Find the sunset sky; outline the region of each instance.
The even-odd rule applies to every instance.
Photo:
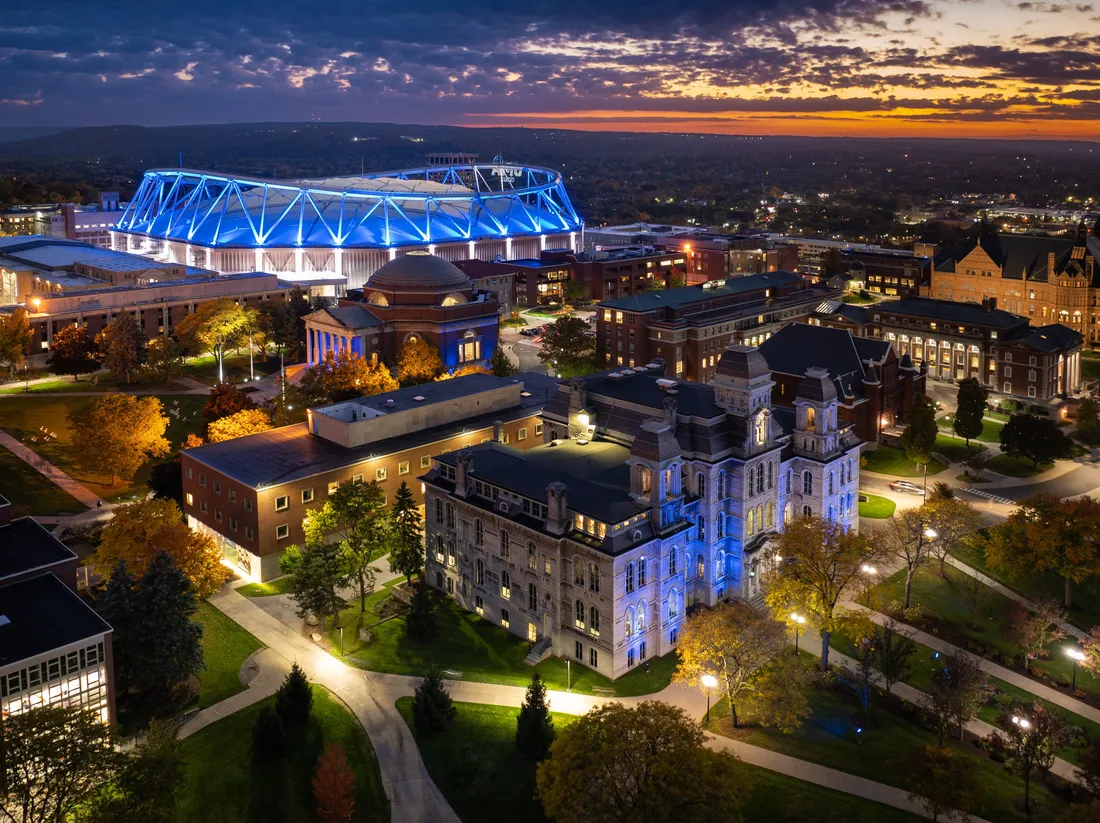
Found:
[[[566,0],[369,3],[280,0],[81,3],[56,0],[47,4],[9,3],[0,17],[0,125],[174,124],[318,119],[471,125],[524,125],[595,129],[813,135],[1047,137],[1100,138],[1100,3],[904,0],[881,3],[861,0]]]

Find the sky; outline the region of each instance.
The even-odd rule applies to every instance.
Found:
[[[9,3],[0,16],[0,126],[146,125],[313,120],[749,134],[1071,138],[1100,139],[1100,2],[1037,2],[1033,0],[561,0],[423,0],[419,2],[255,0],[193,0],[95,3],[54,0],[48,3]]]

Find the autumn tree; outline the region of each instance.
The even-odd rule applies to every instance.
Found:
[[[423,570],[425,559],[422,524],[420,510],[413,495],[406,482],[402,481],[397,490],[391,511],[392,529],[390,543],[389,563],[391,572],[402,574],[409,580],[414,576],[419,576]]]
[[[51,373],[61,375],[72,375],[75,381],[79,379],[79,375],[93,373],[100,368],[100,359],[99,350],[86,326],[66,325],[53,335],[46,364]]]
[[[1072,450],[1072,442],[1053,419],[1026,414],[1013,414],[1000,432],[1000,440],[1002,451],[1011,456],[1031,460],[1035,468],[1039,468],[1040,464],[1069,456]]]
[[[1018,601],[1012,601],[1006,610],[1009,639],[1020,649],[1025,667],[1031,659],[1047,656],[1049,644],[1066,636],[1062,626],[1066,620],[1066,611],[1055,601],[1045,597],[1034,603],[1034,610],[1030,610]]]
[[[149,396],[141,397],[118,393],[95,398],[87,405],[73,405],[68,414],[71,436],[70,446],[77,464],[86,470],[111,476],[112,484],[117,484],[120,478],[130,480],[148,459],[166,456],[170,451],[170,444],[164,436],[168,425],[160,399]]]
[[[182,349],[174,338],[162,336],[154,338],[146,344],[145,353],[145,359],[142,369],[143,373],[163,385],[167,385],[182,374],[184,365]]]
[[[922,748],[918,754],[908,759],[903,773],[907,778],[910,801],[919,803],[934,823],[942,817],[953,815],[959,823],[970,823],[968,809],[980,807],[985,794],[985,785],[977,769],[976,761],[954,748],[935,745],[929,745]]]
[[[457,368],[451,373],[443,372],[440,376],[435,379],[439,381],[478,374],[491,374],[491,370],[480,364],[468,364]]]
[[[330,351],[324,359],[304,370],[300,385],[308,405],[318,405],[396,390],[399,386],[383,363],[366,359],[346,351],[334,356]]]
[[[547,817],[559,823],[588,823],[592,821],[645,821],[649,823],[726,823],[738,820],[749,791],[749,777],[731,752],[705,748],[703,730],[678,707],[648,700],[631,709],[617,702],[593,709],[562,731],[551,748],[551,757],[540,764],[537,775],[537,791]]]
[[[780,654],[753,675],[752,689],[746,692],[743,702],[756,724],[765,728],[775,728],[784,733],[789,733],[802,725],[803,720],[812,713],[808,695],[812,684],[811,672],[798,656]]]
[[[964,439],[968,450],[970,440],[981,435],[984,425],[983,419],[988,403],[988,390],[975,378],[971,377],[961,380],[958,385],[957,400],[957,407],[953,424],[954,433]]]
[[[272,422],[268,413],[260,409],[253,408],[243,410],[210,423],[207,430],[207,442],[216,443],[266,431],[272,428]]]
[[[931,400],[921,394],[915,399],[908,415],[906,427],[900,438],[900,443],[908,459],[918,466],[923,466],[926,478],[928,464],[932,459],[932,453],[938,432],[935,417],[935,408]]]
[[[952,494],[932,494],[920,508],[925,525],[925,534],[929,539],[929,554],[938,561],[940,578],[946,578],[945,566],[951,550],[966,542],[974,540],[982,523],[981,515],[971,504],[956,497]]]
[[[797,612],[811,619],[817,625],[822,637],[821,666],[827,671],[830,637],[832,633],[850,622],[851,613],[840,604],[856,593],[864,564],[875,562],[880,553],[867,536],[846,529],[838,523],[814,515],[791,520],[777,538],[777,554],[782,557],[766,581],[765,600],[773,613],[781,615]]]
[[[177,337],[185,347],[194,353],[209,352],[214,356],[218,364],[218,383],[224,382],[224,352],[236,340],[251,321],[248,312],[231,298],[225,297],[199,304],[194,312],[185,316],[176,324],[175,331]]]
[[[211,390],[202,411],[204,418],[210,423],[236,414],[242,411],[255,409],[256,405],[250,394],[243,391],[233,383],[217,383]]]
[[[329,616],[333,616],[333,627],[337,625],[340,610],[346,604],[338,591],[349,582],[350,576],[340,549],[335,543],[323,541],[308,543],[303,546],[291,545],[280,558],[280,569],[288,578],[290,593],[298,608],[297,615],[303,618],[314,615],[320,618],[322,622]]]
[[[596,346],[596,341],[589,333],[589,324],[582,319],[573,315],[559,317],[543,335],[539,359],[562,377],[571,377],[584,375],[593,369]]]
[[[1030,785],[1034,776],[1041,770],[1048,770],[1053,766],[1057,752],[1063,748],[1069,737],[1069,730],[1061,714],[1037,699],[1029,706],[1019,704],[1006,708],[997,719],[998,729],[986,741],[991,751],[1004,757],[1006,768],[1024,781],[1024,811],[1030,815]]]
[[[913,579],[918,569],[926,563],[931,553],[933,533],[928,526],[924,507],[900,510],[876,529],[876,539],[880,542],[884,555],[892,564],[900,567],[905,573],[905,580],[902,607],[907,610],[911,605]]]
[[[1053,572],[1064,578],[1064,603],[1067,609],[1072,607],[1071,583],[1080,584],[1100,573],[1100,502],[1087,495],[1063,501],[1052,495],[1039,494],[1023,500],[1005,521],[990,528],[983,545],[986,561],[992,569],[1014,578],[1026,575]]]
[[[1084,655],[1084,659],[1080,661],[1080,665],[1095,676],[1100,674],[1100,626],[1093,626],[1086,637],[1082,641],[1082,651]],[[1100,766],[1100,756],[1096,762]],[[1100,790],[1100,778],[1097,785]],[[1100,768],[1098,768],[1098,775],[1100,775]]]
[[[938,745],[943,746],[949,727],[956,726],[961,740],[966,724],[975,717],[979,707],[991,690],[988,677],[976,659],[961,650],[950,653],[937,654],[931,687],[924,699],[924,707],[935,717]]]
[[[414,336],[405,341],[399,352],[397,362],[397,380],[403,387],[433,381],[442,373],[444,366],[438,348],[425,338]]]
[[[550,713],[546,687],[539,673],[535,671],[526,689],[525,697],[517,717],[517,727],[515,741],[517,749],[535,762],[539,762],[549,756],[550,748],[556,736],[553,719]]]
[[[912,657],[916,650],[915,642],[900,632],[898,623],[890,618],[883,623],[873,625],[874,649],[874,664],[886,686],[886,692],[890,695],[893,684],[906,681],[911,673]]]
[[[492,374],[498,377],[508,377],[518,373],[517,367],[513,365],[510,359],[502,346],[498,344],[494,350],[490,363],[490,370]]]
[[[125,311],[118,314],[97,336],[95,341],[104,366],[118,379],[124,379],[127,384],[131,383],[133,377],[140,369],[145,353],[145,335],[130,312]]]
[[[313,307],[306,293],[298,286],[287,294],[286,301],[266,301],[259,310],[265,317],[270,339],[276,349],[293,360],[297,359],[305,341],[305,328],[304,317],[312,311]]]
[[[348,764],[343,747],[337,743],[328,743],[318,761],[312,781],[313,793],[316,805],[316,816],[321,823],[346,823],[354,818],[356,793],[355,776]]]
[[[101,722],[98,714],[79,707],[39,706],[20,713],[5,714],[0,724],[0,820],[10,823],[61,823],[92,797],[97,789],[116,775],[121,764],[121,757],[114,751],[111,727]]]
[[[114,512],[114,516],[103,528],[100,541],[92,560],[94,566],[105,578],[109,577],[119,560],[123,560],[130,573],[141,577],[157,553],[166,552],[191,583],[199,597],[206,598],[216,591],[229,579],[230,573],[221,563],[221,554],[211,535],[191,529],[184,520],[175,500],[154,497],[119,506]]]
[[[982,472],[988,465],[992,458],[992,454],[986,449],[974,451],[968,455],[964,465],[966,468],[965,473],[969,476],[970,471],[974,472],[976,477],[980,477]]]
[[[6,366],[11,377],[15,376],[16,370],[25,362],[25,353],[32,343],[34,336],[27,311],[21,307],[17,307],[14,311],[7,313],[0,312],[0,366]]]

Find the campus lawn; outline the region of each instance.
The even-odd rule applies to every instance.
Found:
[[[202,643],[204,656],[205,668],[199,675],[200,689],[197,708],[204,709],[246,689],[239,681],[239,670],[248,657],[263,646],[255,637],[208,602],[200,601],[196,619],[203,627]]]
[[[184,375],[212,386],[218,383],[218,366],[216,358],[210,353],[188,360],[184,368]],[[230,352],[223,359],[223,369],[226,382],[241,383],[250,377],[249,355],[246,348],[241,354]],[[280,371],[280,360],[278,354],[268,351],[266,361],[260,352],[255,353],[253,359],[253,368],[257,380]]]
[[[0,394],[24,394],[90,392],[105,392],[141,390],[163,391],[170,390],[184,390],[183,386],[174,382],[166,386],[158,382],[135,379],[128,384],[108,372],[100,372],[94,375],[83,375],[77,382],[70,377],[62,377],[46,382],[28,385],[21,382],[5,384],[0,389]]]
[[[254,789],[250,766],[252,726],[262,707],[274,705],[274,696],[209,725],[185,740],[183,744],[187,768],[187,777],[176,818],[179,823],[247,823],[249,800]],[[326,743],[335,742],[343,746],[349,765],[356,775],[357,792],[355,822],[360,823],[378,823],[389,820],[389,810],[376,758],[369,740],[356,718],[324,688],[315,685],[312,716],[303,742],[288,747],[287,780],[279,785],[254,787],[256,791],[282,791],[287,795],[286,820],[314,820],[311,781],[317,759]]]
[[[960,463],[965,462],[973,452],[985,450],[986,447],[972,440],[968,450],[965,440],[951,435],[946,435],[941,433],[937,435],[933,451],[944,456],[953,463]]]
[[[752,722],[752,714],[741,717],[745,728],[732,730],[726,701],[724,697],[712,708],[710,730],[738,740],[899,788],[906,788],[907,759],[917,755],[923,747],[936,742],[935,732],[922,725],[916,712],[911,715],[896,714],[872,698],[870,709],[871,722],[863,725],[858,744],[850,719],[860,708],[852,694],[813,687],[809,696],[812,713],[799,728],[787,735],[777,730],[746,725]],[[986,786],[986,796],[981,805],[966,811],[997,823],[1023,823],[1028,820],[1038,823],[1057,820],[1068,807],[1066,802],[1050,793],[1039,779],[1031,783],[1033,814],[1029,819],[1015,805],[1023,797],[1023,783],[968,744],[960,750],[975,761],[981,781]]]
[[[155,461],[148,461],[131,481],[111,486],[109,477],[79,468],[75,465],[69,446],[70,432],[67,416],[69,410],[85,407],[96,398],[90,397],[29,396],[0,400],[0,428],[35,451],[105,500],[121,502],[147,493],[146,483]],[[205,424],[201,410],[207,398],[200,395],[161,395],[160,399],[169,422],[166,434],[173,448],[177,448],[188,433],[204,434]],[[58,437],[47,441],[42,430],[43,426]]]
[[[568,667],[564,659],[550,658],[531,668],[523,661],[532,644],[472,613],[460,608],[452,599],[440,596],[437,600],[437,637],[429,643],[417,643],[406,636],[404,615],[377,622],[370,628],[371,642],[359,644],[357,631],[358,601],[353,602],[355,618],[345,618],[344,661],[372,671],[419,676],[425,676],[434,664],[447,678],[521,686],[528,684],[533,671],[538,670],[550,689],[565,690],[569,682],[574,692],[592,694],[596,688],[616,696],[636,696],[660,691],[669,684],[677,662],[675,653],[649,659],[649,672],[643,663],[614,682],[574,660]],[[340,635],[329,628],[328,637],[334,654],[338,655]],[[512,609],[512,620],[524,619],[519,607]],[[368,615],[373,607],[368,602]]]
[[[1095,379],[1100,378],[1100,353],[1089,351],[1082,351],[1081,370],[1082,376],[1089,379]]]
[[[864,452],[866,463],[862,466],[863,470],[899,477],[924,477],[924,470],[906,458],[903,449],[881,445],[873,451]],[[929,476],[942,472],[946,467],[934,459],[927,467],[927,472]],[[937,438],[936,451],[940,451],[939,442],[941,438]]]
[[[284,576],[265,583],[253,583],[244,585],[236,589],[236,592],[246,597],[263,597],[284,594],[288,594],[290,589],[290,577]]]
[[[1005,454],[1000,454],[989,461],[986,467],[990,470],[1006,476],[1025,478],[1034,476],[1052,468],[1054,464],[1050,462],[1040,463],[1037,468],[1030,459],[1015,457]]]
[[[0,494],[12,504],[16,516],[31,515],[59,515],[78,514],[87,510],[81,503],[41,474],[31,466],[4,448],[0,446]],[[0,405],[0,422],[4,419],[4,408]]]
[[[868,494],[860,494],[860,498],[867,497],[866,501],[861,499],[859,503],[859,516],[875,519],[883,519],[891,517],[894,513],[896,509],[896,504],[890,499],[876,495]]]
[[[982,431],[976,438],[972,438],[972,442],[976,440],[987,443],[1000,443],[1000,433],[1004,426],[1004,423],[996,420],[987,419],[983,419],[983,426]],[[954,417],[951,413],[937,419],[937,424],[940,430],[950,435],[957,437],[953,431],[953,425]]]

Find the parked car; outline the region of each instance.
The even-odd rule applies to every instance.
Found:
[[[534,337],[539,335],[539,330],[534,327],[528,327],[521,330],[520,333],[522,336],[529,337]]]
[[[908,481],[899,480],[890,483],[889,488],[894,491],[905,493],[921,495],[925,495],[925,491],[923,487]]]

